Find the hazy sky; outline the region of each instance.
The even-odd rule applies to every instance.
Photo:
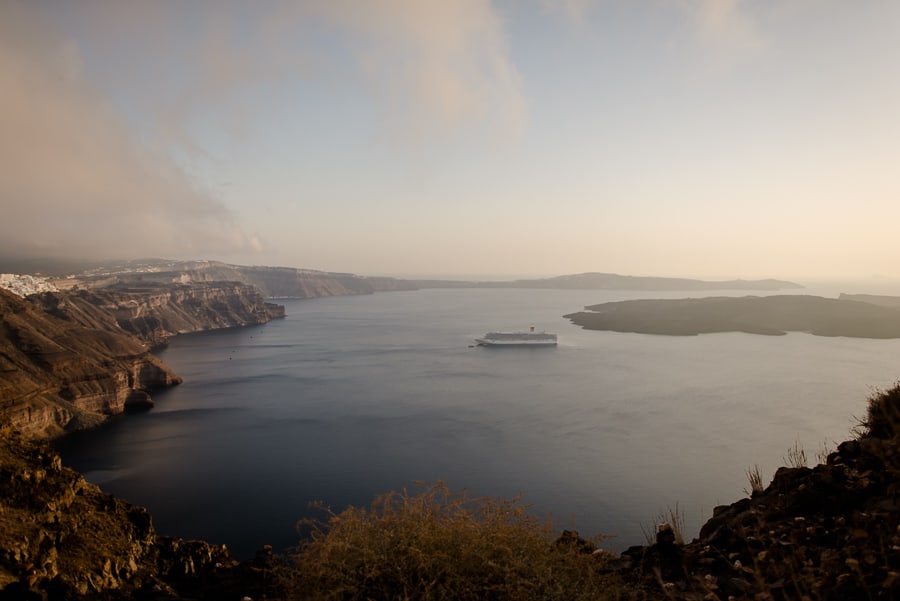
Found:
[[[209,258],[244,264],[275,264],[368,274],[558,274],[597,270],[629,274],[722,277],[900,277],[900,2],[889,0],[339,0],[233,2],[0,0],[0,252],[71,256]]]

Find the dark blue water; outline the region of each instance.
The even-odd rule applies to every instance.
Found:
[[[659,514],[678,504],[691,537],[716,505],[736,501],[748,486],[745,470],[756,463],[767,481],[797,440],[812,458],[818,447],[845,439],[872,388],[889,386],[900,376],[900,341],[823,338],[802,334],[774,337],[740,334],[670,337],[583,331],[570,324],[561,315],[604,300],[648,296],[594,291],[433,290],[285,302],[288,317],[259,327],[180,336],[160,356],[186,380],[183,385],[155,395],[156,409],[117,418],[101,429],[61,440],[63,459],[106,490],[150,509],[159,532],[225,543],[241,557],[266,543],[282,549],[296,544],[295,521],[310,514],[307,503],[320,500],[337,511],[349,504],[367,505],[376,494],[439,479],[477,495],[523,496],[536,515],[551,515],[560,526],[610,536],[604,546],[617,549],[644,542],[643,528],[651,527]],[[560,334],[558,349],[494,349],[469,346],[488,330],[524,328],[532,324]]]

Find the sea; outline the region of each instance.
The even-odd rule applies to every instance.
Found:
[[[281,300],[288,316],[265,325],[176,336],[159,356],[185,379],[183,385],[154,393],[154,409],[115,417],[99,429],[67,436],[56,443],[65,462],[110,493],[150,510],[158,533],[225,544],[238,558],[248,558],[265,543],[285,552],[299,544],[298,521],[369,504],[379,494],[438,483],[471,496],[518,497],[531,514],[587,537],[599,537],[601,547],[616,551],[645,542],[663,516],[678,515],[686,539],[692,538],[718,505],[733,503],[748,494],[748,470],[758,469],[766,482],[801,449],[811,465],[851,434],[871,394],[900,380],[900,340],[828,338],[799,333],[777,336],[726,333],[679,337],[581,330],[562,316],[589,305],[613,300],[749,294],[741,291],[662,292],[495,289],[435,289],[301,300]],[[559,335],[557,348],[491,348],[475,346],[474,339],[489,331],[524,329],[533,326]]]

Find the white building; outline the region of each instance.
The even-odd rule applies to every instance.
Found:
[[[19,296],[24,297],[33,294],[45,292],[55,292],[59,290],[51,283],[49,279],[43,277],[24,274],[0,274],[0,287],[9,291]]]

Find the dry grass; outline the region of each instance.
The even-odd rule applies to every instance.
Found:
[[[376,499],[369,508],[351,508],[329,516],[326,522],[301,522],[302,531],[308,535],[296,558],[296,599],[332,599],[345,601],[374,599],[423,600],[537,600],[622,599],[622,587],[603,571],[604,556],[588,552],[579,544],[553,544],[553,524],[529,515],[520,499],[471,498],[464,492],[452,492],[440,482],[430,486],[419,484],[418,492],[389,493]]]
[[[752,496],[755,494],[761,494],[765,490],[762,477],[759,466],[755,464],[751,467],[747,468],[746,472],[750,485],[750,489],[744,489],[745,494]]]
[[[795,441],[792,447],[787,450],[787,454],[783,459],[786,466],[793,468],[803,468],[808,467],[808,463],[806,453],[799,441]]]
[[[825,439],[820,445],[816,452],[815,456],[817,464],[825,464],[830,453],[835,450],[835,445],[830,443]]]
[[[663,527],[667,526],[671,528],[675,538],[675,543],[680,545],[684,544],[685,519],[677,501],[674,509],[669,507],[658,515],[655,520],[652,528],[641,526],[644,535],[648,546],[656,543],[657,534]]]

